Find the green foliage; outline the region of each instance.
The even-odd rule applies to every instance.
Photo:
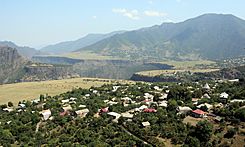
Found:
[[[195,135],[200,141],[201,142],[205,142],[209,141],[212,135],[212,133],[213,125],[209,122],[205,120],[206,121],[201,121],[197,123],[195,130]]]

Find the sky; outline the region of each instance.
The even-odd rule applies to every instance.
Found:
[[[75,40],[91,33],[107,33],[122,30],[133,30],[145,27],[149,27],[155,25],[159,25],[164,22],[175,22],[175,23],[207,13],[232,14],[245,20],[245,0],[0,0],[0,40],[5,40],[12,41],[18,45],[39,48],[50,44],[54,44],[63,41]]]

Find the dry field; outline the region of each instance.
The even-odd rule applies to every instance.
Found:
[[[137,74],[145,76],[157,76],[163,74],[172,74],[178,72],[183,72],[190,71],[192,73],[196,73],[200,72],[202,73],[216,71],[220,69],[187,69],[183,70],[185,69],[175,70],[175,69],[173,70],[156,70],[146,71],[138,72]]]
[[[78,87],[85,88],[89,88],[92,86],[100,86],[104,84],[110,84],[108,83],[118,82],[115,80],[104,79],[84,78],[73,78],[75,79],[54,80],[50,81],[34,82],[30,82],[18,83],[10,84],[0,85],[0,104],[3,104],[8,102],[11,101],[15,104],[22,100],[30,100],[38,98],[41,94],[47,94],[51,96],[57,95],[71,90],[75,88],[80,88]],[[131,81],[120,80],[120,83],[126,83]]]
[[[200,60],[196,61],[168,61],[160,62],[158,63],[166,64],[174,66],[175,69],[185,69],[192,68],[198,65],[208,65],[215,64],[215,62],[206,60]]]

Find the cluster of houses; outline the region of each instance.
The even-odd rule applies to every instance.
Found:
[[[98,109],[98,112],[93,117],[99,117],[103,112],[112,117],[114,122],[118,122],[119,118],[123,117],[128,121],[132,121],[133,117],[138,113],[157,113],[157,107],[161,107],[168,108],[168,100],[169,86],[155,86],[147,92],[143,93],[143,96],[137,96],[129,95],[125,94],[124,97],[108,99],[104,100],[106,107]],[[199,101],[204,98],[206,99],[210,99],[210,93],[215,87],[210,88],[209,84],[206,83],[201,89],[205,92],[201,98],[192,98],[192,102],[196,109],[194,110],[187,106],[177,106],[178,115],[183,114],[187,114],[193,116],[191,117],[204,118],[210,116],[212,109],[218,107],[223,108],[228,102],[229,94],[223,92],[219,94],[220,99],[220,103],[214,104],[205,103],[199,104]],[[78,98],[70,97],[71,98],[59,100],[62,106],[62,108],[59,114],[61,116],[71,115],[70,112],[75,112],[75,116],[83,118],[91,111],[83,104],[79,104],[77,108],[72,108],[72,105],[77,104]],[[113,105],[122,104],[125,108],[133,104],[136,107],[123,113],[113,112],[109,111],[109,107],[113,107]],[[41,116],[44,121],[51,120],[54,118],[50,109],[45,109],[39,112]],[[111,93],[115,92],[119,92],[123,93],[127,90],[127,86],[113,86]],[[26,107],[24,102],[18,105],[17,111],[22,111]],[[100,91],[92,89],[90,89],[91,93],[95,94],[100,96]],[[14,108],[4,108],[3,111],[9,112],[14,111]],[[146,127],[151,125],[149,122],[142,122],[142,126]],[[235,99],[230,101],[230,103],[237,102],[245,102],[245,100],[237,100]],[[90,98],[91,94],[85,94],[82,98],[86,99]],[[39,99],[31,101],[33,103],[40,103]],[[157,102],[154,98],[154,94],[158,94]],[[216,119],[222,119],[218,116],[216,116]],[[206,109],[206,111],[203,110],[204,106]],[[193,89],[191,86],[187,88]],[[120,88],[124,89],[124,91],[120,90]],[[46,105],[43,102],[42,105]],[[138,87],[139,90],[141,87]]]

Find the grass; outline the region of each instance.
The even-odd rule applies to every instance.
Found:
[[[190,71],[192,73],[202,73],[216,71],[220,69],[183,69],[179,70],[175,69],[177,70],[156,70],[146,71],[138,72],[137,74],[145,76],[156,76],[164,74],[172,74],[176,72],[183,72]]]
[[[27,82],[10,84],[0,85],[0,104],[5,104],[10,101],[16,104],[20,101],[25,100],[32,100],[38,98],[39,98],[40,94],[47,94],[51,96],[57,95],[71,90],[75,88],[80,88],[78,87],[85,88],[89,88],[92,86],[100,86],[104,84],[110,84],[108,83],[118,82],[115,80],[102,79],[86,78],[73,78],[75,79],[54,80],[50,81],[34,82]],[[130,82],[130,81],[121,80],[120,83],[125,83]]]
[[[74,52],[62,55],[60,56],[65,57],[76,59],[85,59],[89,60],[87,59],[100,60],[110,60],[121,59],[117,57],[107,56],[105,56],[98,54],[87,51],[82,51],[84,52]]]
[[[174,66],[175,69],[186,69],[195,67],[195,66],[203,64],[204,65],[210,65],[215,63],[215,62],[207,60],[200,60],[196,61],[171,61],[157,62],[159,63],[166,64]]]

